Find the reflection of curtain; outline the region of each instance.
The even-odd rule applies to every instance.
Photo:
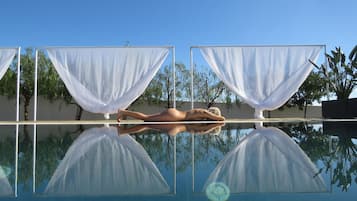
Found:
[[[94,128],[84,131],[75,141],[71,146],[50,180],[46,188],[45,193],[55,195],[104,195],[165,194],[169,193],[169,187],[165,180],[143,147],[130,136],[118,134],[116,127],[104,127],[100,128]]]
[[[47,51],[50,58],[60,76],[64,82],[67,88],[76,101],[86,110],[95,113],[113,113],[117,112],[118,108],[124,109],[130,105],[136,98],[142,94],[168,55],[169,48],[49,48]]]
[[[269,128],[261,128],[253,130],[250,134],[243,138],[235,148],[228,153],[211,174],[206,182],[205,187],[213,182],[223,182],[229,187],[230,191],[235,193],[248,192],[322,192],[326,191],[326,186],[321,176],[317,174],[318,170],[301,148],[287,135],[279,129],[271,127]]]
[[[8,180],[7,175],[2,167],[0,165],[0,196],[5,196],[12,195],[13,193],[12,187],[11,186]]]
[[[272,110],[276,109],[282,105],[297,91],[299,87],[308,76],[313,67],[308,60],[316,61],[323,46],[274,46],[272,47],[204,47],[200,48],[202,55],[213,70],[222,81],[245,102],[256,109],[256,118],[263,118],[262,113],[263,110]]]
[[[1,49],[0,47],[0,80],[3,77],[11,63],[13,59],[17,52],[17,49]]]

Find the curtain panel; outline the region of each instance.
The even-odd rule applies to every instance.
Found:
[[[3,77],[10,65],[14,58],[17,53],[17,49],[13,48],[5,49],[1,49],[0,47],[0,80]]]
[[[262,47],[200,47],[201,54],[212,69],[217,75],[226,85],[231,90],[237,94],[241,100],[245,102],[255,109],[255,118],[263,119],[263,110],[273,110],[278,108],[284,104],[298,89],[310,73],[313,67],[309,60],[316,62],[323,46],[264,46]]]
[[[142,94],[154,76],[165,60],[169,52],[169,48],[160,48],[155,48],[48,48],[47,51],[49,57],[67,88],[77,103],[83,107],[87,111],[95,113],[116,113],[118,109],[125,109],[137,98]]]

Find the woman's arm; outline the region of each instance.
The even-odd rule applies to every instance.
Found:
[[[207,118],[207,119],[219,121],[223,121],[226,119],[222,116],[220,116],[212,113],[206,110],[205,109],[204,114]]]

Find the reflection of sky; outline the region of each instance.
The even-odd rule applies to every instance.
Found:
[[[357,139],[353,138],[352,139],[353,144],[357,145]]]

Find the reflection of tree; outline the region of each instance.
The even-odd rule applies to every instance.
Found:
[[[332,170],[333,174],[331,183],[336,185],[340,188],[342,188],[342,191],[347,191],[350,186],[352,185],[353,181],[357,184],[357,146],[352,141],[351,137],[341,134],[338,141],[333,150],[329,161],[327,160],[326,171]]]
[[[33,166],[32,162],[33,142],[28,131],[28,126],[24,124],[23,129],[23,133],[19,133],[19,175],[18,182],[23,185],[24,190],[28,190],[31,189],[32,173],[32,166]]]
[[[67,151],[74,140],[72,136],[73,132],[66,131],[65,133],[59,136],[53,135],[51,132],[48,137],[37,142],[36,169],[36,182],[40,184],[50,178],[55,171],[60,162],[64,157]]]
[[[329,136],[324,134],[323,133],[321,128],[314,128],[312,124],[308,124],[305,122],[301,122],[298,124],[286,124],[279,127],[287,134],[295,139],[295,140],[304,151],[308,155],[311,160],[315,162],[319,160],[328,160],[325,158],[329,156]]]
[[[50,178],[55,170],[60,161],[64,156],[69,147],[73,141],[72,136],[73,132],[66,131],[64,135],[54,135],[51,133],[45,138],[37,141],[36,154],[36,183],[40,184],[44,182]],[[25,190],[31,189],[32,183],[33,174],[32,170],[33,164],[33,141],[29,132],[29,127],[25,125],[23,128],[23,133],[19,133],[20,138],[19,141],[19,183],[23,185]],[[76,134],[80,131],[75,131]]]
[[[151,158],[151,159],[157,163],[159,163],[155,165],[160,165],[160,164],[168,168],[173,166],[174,140],[173,141],[174,138],[162,133],[158,133],[155,131],[148,131],[138,135],[132,135],[137,142],[142,145],[148,154]]]
[[[204,135],[195,135],[195,145],[194,149],[195,149],[194,153],[195,161],[206,161],[215,164],[217,164],[223,155],[227,154],[239,141],[239,134],[240,129],[236,128],[230,127],[229,123],[224,129],[222,129],[220,135],[212,135],[208,134]]]
[[[331,183],[342,189],[342,191],[347,191],[352,184],[354,179],[357,184],[357,146],[352,141],[351,136],[346,135],[346,133],[339,133],[338,140],[333,140],[331,150],[330,149],[330,136],[323,133],[321,128],[316,129],[311,125],[305,123],[301,123],[297,125],[283,125],[282,128],[285,132],[294,138],[300,146],[310,158],[311,160],[315,162],[319,160],[323,162],[324,166],[320,168],[318,174],[322,172],[326,172],[332,171],[332,177]]]

